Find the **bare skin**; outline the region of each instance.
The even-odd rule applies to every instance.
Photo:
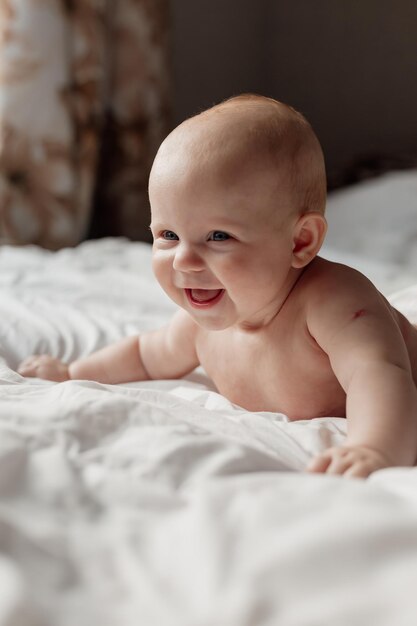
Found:
[[[69,366],[49,356],[31,356],[18,369],[21,374],[60,381],[72,378],[85,378],[108,383],[181,377],[201,364],[224,396],[251,411],[284,412],[292,421],[330,415],[348,418],[348,434],[345,446],[333,448],[312,460],[307,471],[362,477],[384,467],[415,464],[417,453],[417,330],[389,304],[364,276],[350,268],[317,257],[326,229],[325,218],[319,210],[300,211],[294,204],[294,195],[286,182],[288,171],[283,167],[278,172],[237,140],[242,123],[257,122],[258,111],[231,109],[193,118],[173,132],[165,141],[155,161],[150,180],[150,197],[152,210],[153,270],[163,289],[181,307],[167,327],[123,340]],[[242,122],[235,128],[231,119]]]

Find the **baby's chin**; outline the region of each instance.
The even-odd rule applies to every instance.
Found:
[[[218,330],[219,331],[227,329],[233,325],[230,319],[228,320],[223,317],[219,316],[213,316],[205,314],[195,314],[186,307],[182,307],[199,326],[205,330],[214,331]]]

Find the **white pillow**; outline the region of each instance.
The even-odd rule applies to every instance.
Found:
[[[324,248],[346,253],[351,253],[388,263],[393,263],[417,270],[417,169],[408,171],[394,172],[330,193],[326,212],[329,228]]]

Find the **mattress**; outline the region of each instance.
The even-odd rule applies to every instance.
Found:
[[[33,246],[0,249],[0,626],[138,626],[370,626],[414,626],[417,622],[417,468],[391,468],[378,471],[365,480],[306,474],[303,470],[310,456],[345,439],[346,421],[332,416],[291,423],[285,415],[265,412],[251,413],[221,397],[200,367],[184,379],[107,385],[86,381],[52,382],[21,377],[14,369],[29,354],[46,352],[70,362],[117,339],[162,325],[175,309],[151,276],[151,246],[122,239],[102,239],[52,253]],[[417,320],[417,174],[408,172],[389,175],[331,195],[328,208],[329,234],[322,256],[351,264],[367,274],[399,308]]]

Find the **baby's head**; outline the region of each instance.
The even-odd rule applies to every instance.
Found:
[[[326,181],[323,155],[318,141],[308,122],[292,108],[272,99],[254,95],[242,95],[228,100],[185,121],[170,133],[160,147],[151,172],[149,185],[154,241],[154,271],[162,286],[177,303],[188,308],[187,302],[193,306],[192,294],[208,298],[220,290],[228,294],[238,310],[245,308],[235,303],[251,298],[260,311],[266,301],[279,301],[280,295],[294,280],[296,273],[310,262],[318,252],[326,229],[324,214],[326,195]],[[189,300],[184,303],[182,291],[186,291]],[[207,310],[219,308],[200,305]]]
[[[276,195],[275,212],[283,211],[282,194],[286,195],[286,207],[298,215],[312,210],[324,213],[326,198],[326,178],[323,154],[317,138],[310,125],[302,115],[289,106],[270,98],[249,94],[231,98],[183,122],[164,141],[156,157],[152,175],[163,161],[170,160],[178,171],[180,159],[184,171],[211,178],[228,186],[243,184],[244,179],[261,177],[263,185],[267,182],[269,192]]]

